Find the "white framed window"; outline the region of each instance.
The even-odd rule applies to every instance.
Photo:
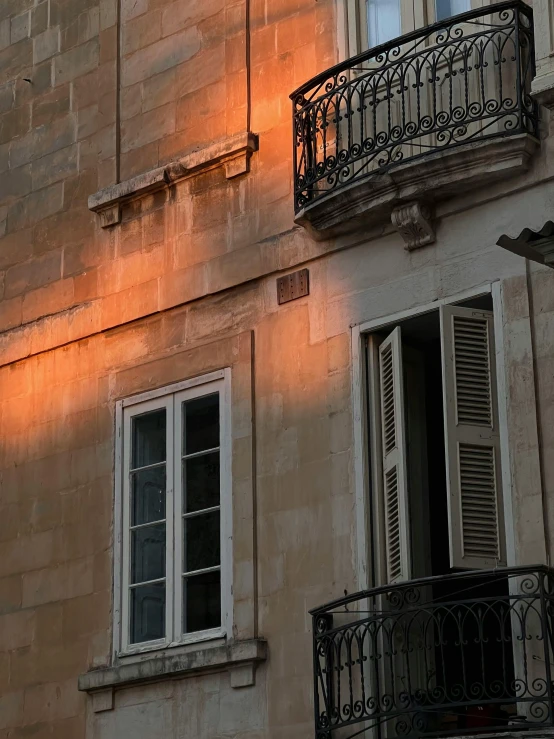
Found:
[[[228,632],[231,607],[231,573],[232,551],[230,433],[230,371],[224,370],[118,402],[117,408],[116,509],[117,542],[116,563],[116,651],[125,654],[225,636]]]
[[[370,49],[422,27],[488,4],[488,0],[343,0],[347,41],[344,58],[351,57],[366,50]]]

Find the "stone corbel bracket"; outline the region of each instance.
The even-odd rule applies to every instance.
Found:
[[[121,221],[121,212],[122,204],[140,196],[167,188],[184,179],[217,166],[223,166],[228,180],[248,172],[250,156],[258,149],[258,136],[249,132],[244,132],[215,143],[207,147],[191,153],[180,159],[117,184],[105,188],[90,196],[88,200],[88,208],[99,215],[101,228],[105,228],[115,225]]]
[[[430,210],[426,205],[419,202],[412,202],[393,209],[391,216],[392,223],[402,237],[405,243],[405,248],[410,251],[435,242],[435,232],[431,220],[431,214]]]
[[[97,713],[114,709],[114,691],[136,685],[217,672],[229,671],[231,687],[237,689],[249,687],[255,684],[256,667],[267,659],[267,643],[262,638],[217,645],[213,645],[187,652],[180,652],[171,649],[158,654],[146,654],[138,661],[123,662],[112,667],[101,668],[80,675],[78,681],[78,689],[89,694],[92,699],[92,710]]]

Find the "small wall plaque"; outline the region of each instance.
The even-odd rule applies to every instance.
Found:
[[[284,276],[277,279],[277,291],[278,303],[281,304],[288,302],[309,294],[309,269],[303,269]]]

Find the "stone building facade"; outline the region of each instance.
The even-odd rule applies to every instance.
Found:
[[[336,93],[372,78],[384,58],[377,54],[328,74],[329,68],[367,50],[373,29],[365,3],[343,0],[0,0],[0,739],[299,739],[314,735],[314,663],[310,610],[357,591],[456,571],[549,565],[554,551],[554,273],[548,263],[554,208],[554,12],[551,0],[533,0],[533,19],[513,3],[468,2],[462,34],[486,12],[528,34],[499,64],[529,53],[528,66],[508,78],[516,91],[517,136],[495,118],[490,138],[484,132],[499,105],[475,112],[457,146],[441,147],[441,133],[457,120],[433,117],[416,155],[413,130],[395,135],[385,114],[385,164],[363,157],[350,140],[369,141],[363,111],[403,92],[386,76],[356,99]],[[450,316],[486,326],[485,379],[470,375],[469,388],[485,386],[490,420],[473,424],[487,431],[460,443],[449,415],[461,401],[459,378],[448,374]],[[449,445],[468,444],[494,455],[477,535],[494,519],[494,549],[469,550],[470,526],[454,505],[471,497]],[[367,697],[354,729],[329,697],[361,653],[346,661],[340,647],[333,660],[323,649],[318,722],[321,739],[374,731]],[[418,39],[432,21],[452,22],[424,1],[398,4],[402,37]],[[387,457],[386,348],[395,367],[393,409],[399,463]],[[455,70],[444,57],[441,68],[467,78],[468,57],[459,51]],[[406,88],[439,84],[412,69],[404,79]],[[361,161],[360,173],[341,175],[340,155]],[[543,724],[553,727],[552,695],[534,701],[546,707]],[[318,74],[321,81],[290,99],[292,92]],[[393,162],[398,141],[412,148]],[[332,103],[313,112],[312,103],[327,96]],[[497,601],[507,603],[516,591],[504,590]],[[547,644],[536,664],[553,657]],[[426,48],[445,42],[427,35]],[[496,76],[479,79],[496,90]],[[411,399],[426,396],[427,411]],[[390,488],[390,463],[399,476]]]

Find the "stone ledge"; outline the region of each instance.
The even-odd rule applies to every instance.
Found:
[[[535,77],[532,82],[531,91],[532,96],[542,105],[550,109],[554,109],[554,70]]]
[[[420,159],[391,167],[387,172],[371,174],[362,181],[354,182],[336,192],[330,192],[300,211],[295,218],[296,223],[305,227],[318,239],[332,237],[389,221],[394,208],[414,202],[421,202],[427,206],[468,191],[524,173],[529,169],[532,155],[541,144],[530,134],[518,134],[465,144],[449,150],[437,151]]]
[[[193,651],[174,653],[169,649],[161,653],[154,653],[143,655],[137,661],[123,662],[112,667],[97,669],[80,675],[78,679],[78,689],[102,698],[95,703],[99,706],[95,710],[109,710],[114,703],[108,699],[114,689],[142,683],[148,683],[212,672],[230,671],[231,687],[240,688],[254,684],[256,666],[267,659],[267,641],[260,639],[254,639],[221,645],[204,646]]]
[[[180,159],[99,191],[88,198],[88,208],[100,215],[102,228],[119,223],[121,216],[121,204],[132,199],[167,187],[183,179],[215,166],[224,166],[227,178],[232,178],[247,172],[250,155],[258,149],[258,136],[249,132],[244,132],[215,143],[207,147],[191,153]]]

